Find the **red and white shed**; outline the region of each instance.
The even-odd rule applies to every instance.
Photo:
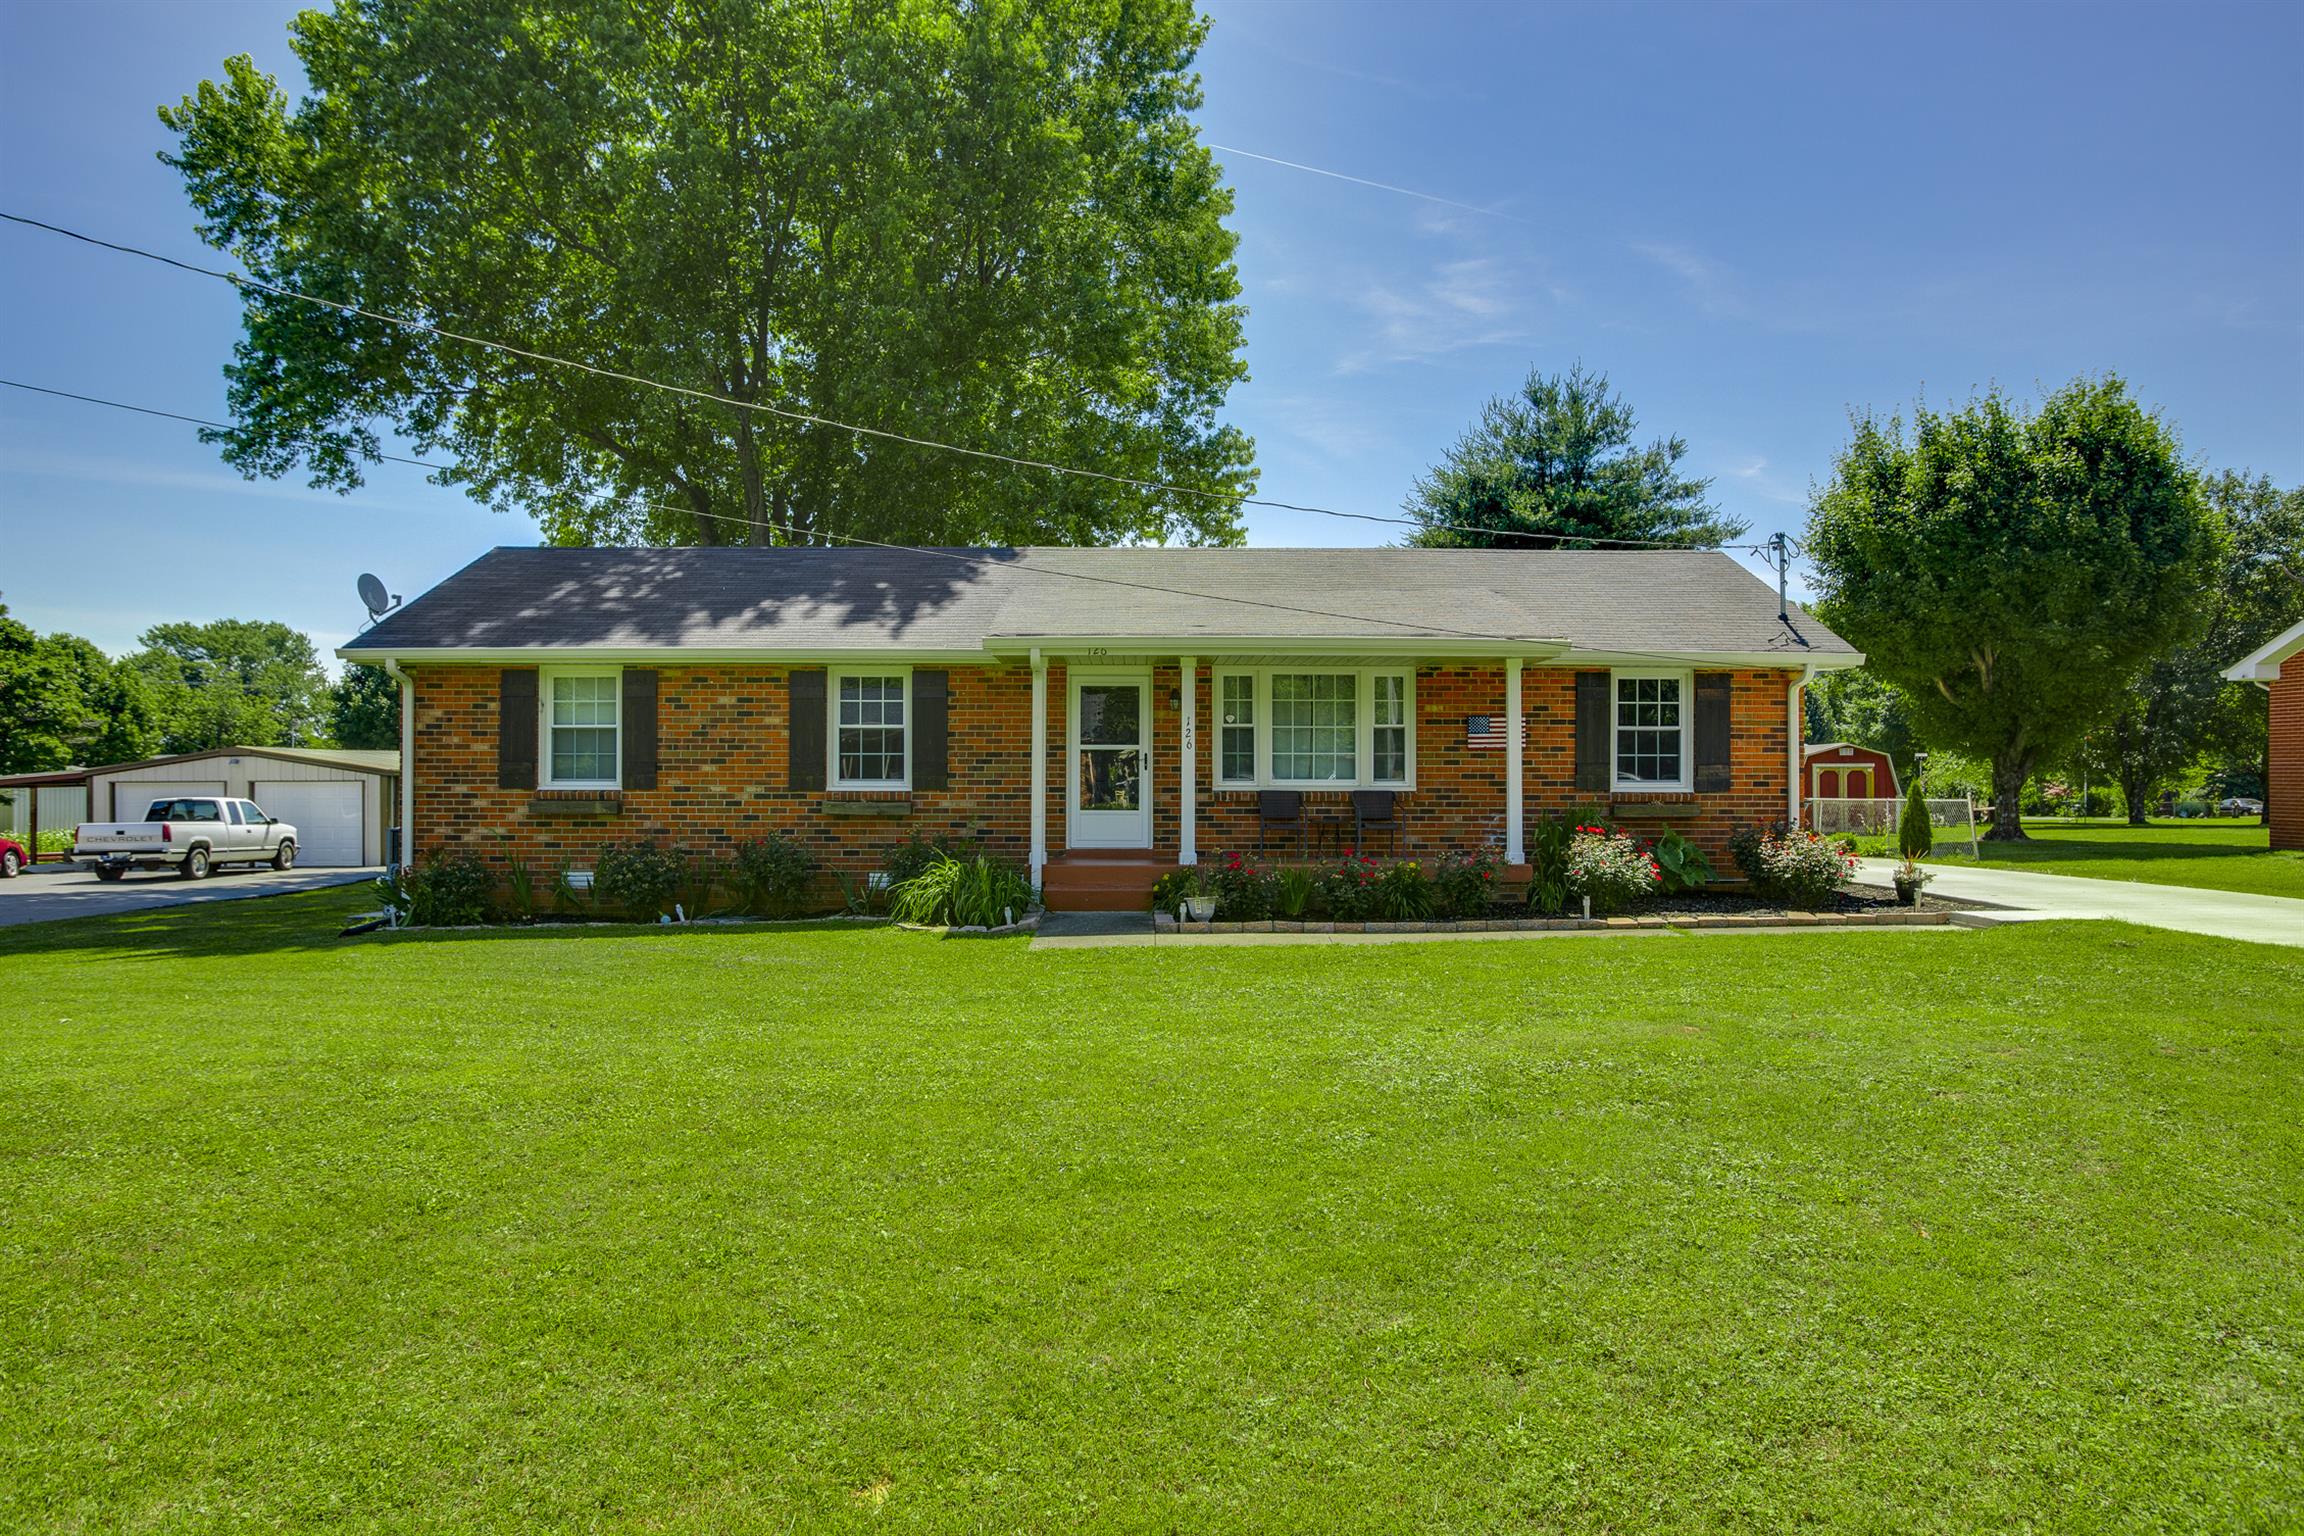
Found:
[[[1878,749],[1836,742],[1806,744],[1803,749],[1806,798],[1872,800],[1901,798],[1894,765],[1887,753]]]

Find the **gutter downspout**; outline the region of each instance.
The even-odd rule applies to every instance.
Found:
[[[1790,683],[1788,690],[1788,784],[1787,825],[1793,828],[1799,827],[1801,814],[1800,796],[1803,761],[1803,739],[1804,732],[1803,691],[1815,674],[1815,663],[1806,663],[1799,676]]]
[[[400,734],[401,738],[399,786],[401,804],[399,862],[394,868],[404,870],[413,864],[413,831],[415,752],[415,720],[412,682],[393,659],[387,658],[384,663],[385,671],[399,684],[401,711]]]

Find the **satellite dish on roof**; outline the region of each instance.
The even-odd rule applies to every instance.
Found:
[[[389,594],[382,581],[373,574],[364,573],[359,576],[357,583],[358,594],[372,622],[399,605],[401,599],[396,595]]]

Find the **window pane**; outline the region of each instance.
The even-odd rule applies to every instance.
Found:
[[[1221,681],[1221,723],[1227,725],[1252,725],[1254,721],[1254,676],[1245,674],[1225,675]]]
[[[612,728],[556,726],[551,731],[550,778],[556,781],[611,781],[616,778],[617,756],[617,732]]]
[[[1079,688],[1079,711],[1078,739],[1084,745],[1140,745],[1142,687],[1137,684],[1084,684]]]
[[[1378,728],[1405,725],[1405,677],[1398,675],[1384,675],[1373,678],[1373,722]]]
[[[905,775],[904,733],[900,728],[872,727],[843,727],[840,733],[838,756],[838,776],[846,781],[901,782]]]
[[[551,684],[551,723],[556,726],[613,726],[616,722],[618,679],[612,676],[553,677]]]
[[[837,720],[844,726],[900,726],[904,723],[903,708],[904,679],[900,676],[848,677],[841,678]]]
[[[1275,674],[1271,680],[1273,774],[1284,780],[1351,781],[1356,777],[1357,676],[1350,674]]]
[[[1378,782],[1404,782],[1406,778],[1407,734],[1405,726],[1379,726],[1375,728],[1372,746],[1372,777]]]

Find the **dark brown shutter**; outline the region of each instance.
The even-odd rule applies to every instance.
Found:
[[[538,786],[538,673],[532,669],[503,669],[499,674],[498,788],[535,790]]]
[[[1575,789],[1585,792],[1607,792],[1610,786],[1612,693],[1611,674],[1606,671],[1579,671],[1576,675],[1575,700]]]
[[[1695,680],[1694,717],[1694,789],[1700,793],[1728,792],[1732,785],[1730,762],[1731,675],[1725,672],[1698,673]]]
[[[911,786],[919,790],[943,790],[948,788],[948,672],[941,670],[915,670],[912,674],[911,703]]]
[[[788,673],[788,787],[795,790],[823,790],[826,785],[827,751],[826,673],[821,670],[795,670]]]
[[[621,735],[622,787],[645,790],[657,788],[659,753],[658,705],[658,674],[654,669],[625,668],[621,675]]]

